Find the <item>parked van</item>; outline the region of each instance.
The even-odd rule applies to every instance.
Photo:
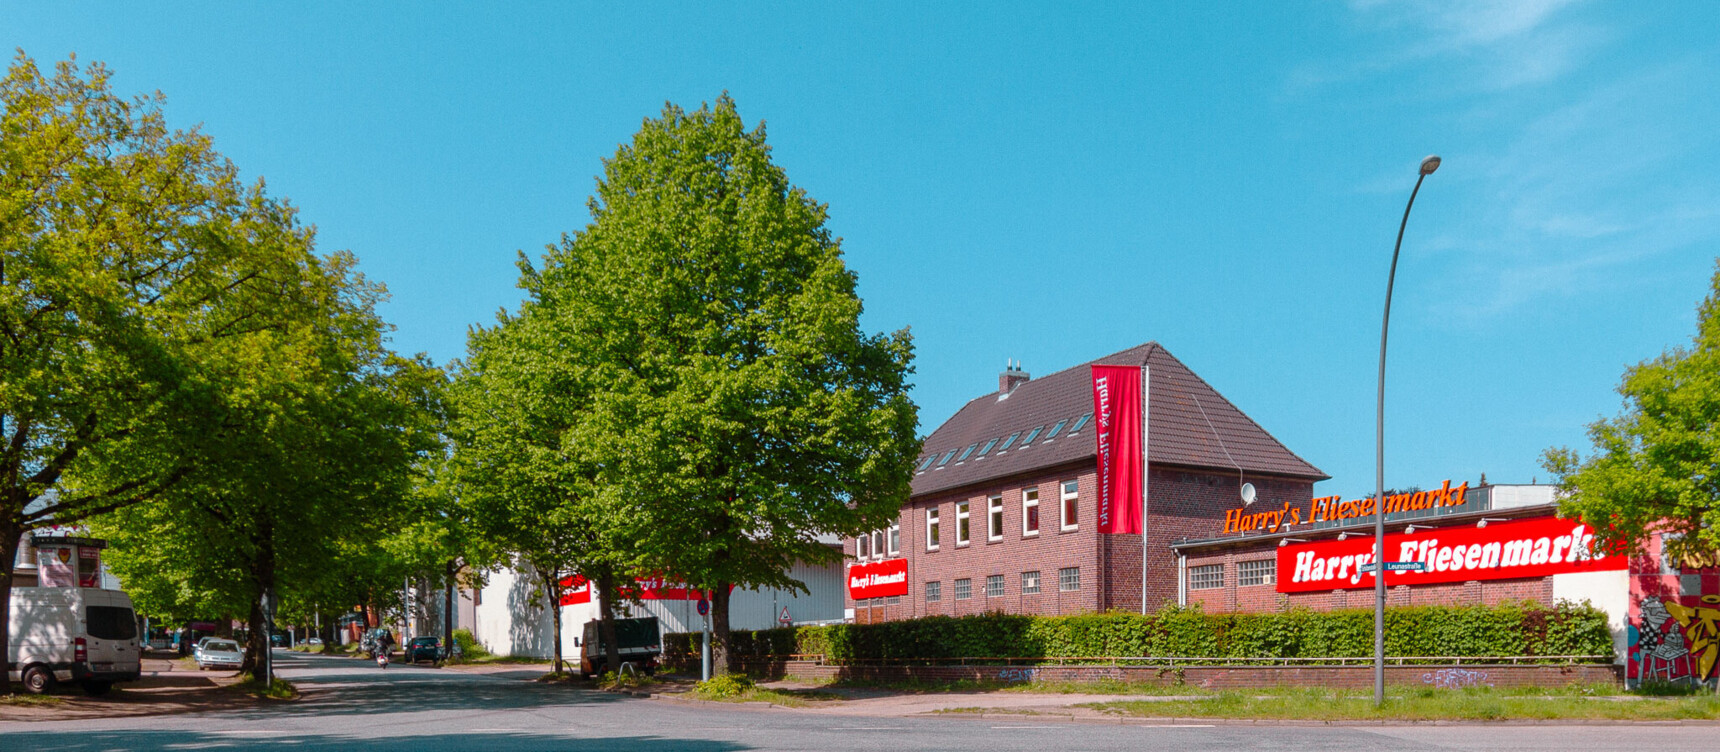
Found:
[[[12,589],[10,603],[8,669],[11,680],[20,683],[27,692],[39,694],[59,683],[77,682],[90,695],[104,694],[116,681],[134,681],[140,676],[141,650],[136,617],[129,597],[121,591],[78,587],[22,587]]]
[[[633,662],[637,670],[654,671],[661,653],[661,639],[658,619],[654,617],[615,619],[615,627],[621,662]],[[581,673],[588,676],[598,674],[606,661],[606,648],[601,639],[601,621],[594,620],[586,622],[580,643]]]

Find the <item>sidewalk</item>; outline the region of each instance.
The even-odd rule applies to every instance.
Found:
[[[60,702],[43,706],[0,706],[0,721],[73,720],[89,718],[130,717],[256,706],[257,700],[246,695],[218,690],[241,681],[239,677],[228,671],[203,672],[174,665],[171,652],[150,651],[142,661],[140,680],[118,684],[104,697],[88,697],[75,688],[52,695]]]

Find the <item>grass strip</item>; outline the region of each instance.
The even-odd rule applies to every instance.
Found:
[[[1457,689],[1414,689],[1389,695],[1382,707],[1374,707],[1371,691],[1308,689],[1284,690],[1265,695],[1255,691],[1226,691],[1191,700],[1093,702],[1082,706],[1124,716],[1346,721],[1527,720],[1720,720],[1720,699],[1713,696],[1649,697],[1634,695],[1588,695],[1535,688],[1500,690],[1485,687]]]

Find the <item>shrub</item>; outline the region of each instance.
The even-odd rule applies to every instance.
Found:
[[[469,629],[461,628],[453,631],[453,638],[460,648],[463,658],[467,660],[489,657],[490,653],[475,637]]]
[[[1147,615],[1115,613],[1044,617],[995,613],[961,617],[936,616],[870,624],[731,632],[734,648],[744,662],[782,661],[794,654],[821,654],[831,663],[900,662],[976,659],[1115,657],[1240,658],[1270,659],[1371,656],[1373,650],[1373,611],[1360,609],[1320,612],[1300,608],[1265,614],[1206,614],[1197,607],[1170,607]],[[1532,603],[1511,603],[1494,606],[1418,606],[1387,609],[1387,655],[1459,657],[1584,655],[1612,656],[1612,640],[1605,614],[1591,605],[1561,602],[1551,609]],[[682,658],[697,655],[698,636],[680,632],[665,637],[665,664],[680,667]]]

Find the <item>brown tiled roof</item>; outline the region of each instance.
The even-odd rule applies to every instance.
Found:
[[[1149,370],[1148,461],[1153,463],[1235,471],[1239,465],[1244,472],[1321,480],[1329,477],[1285,447],[1157,343],[1151,342],[1020,384],[1001,400],[997,391],[972,400],[926,438],[912,484],[912,494],[921,495],[1095,457],[1092,421],[1073,434],[1069,430],[1081,417],[1092,413],[1089,365],[1146,365]],[[1044,429],[1036,440],[978,456],[985,443],[998,438],[998,446],[1019,430],[1023,438],[1037,426]],[[956,454],[945,464],[918,471],[928,456],[940,458],[952,449]],[[1069,422],[1055,439],[1045,439],[1045,433],[1065,418]],[[964,461],[958,461],[965,449],[978,445]]]

